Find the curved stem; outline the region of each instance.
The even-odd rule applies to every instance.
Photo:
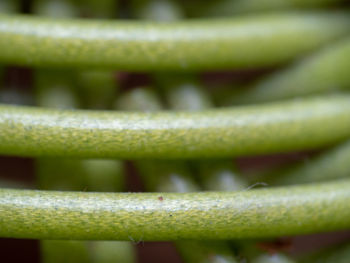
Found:
[[[112,22],[60,19],[53,19],[23,16],[0,16],[0,62],[24,65],[74,67],[90,66],[109,67],[128,70],[195,70],[247,68],[280,64],[294,58],[337,38],[347,34],[350,30],[350,19],[347,13],[294,13],[290,14],[274,14],[219,20],[195,20],[184,22],[165,23],[116,21]]]
[[[0,237],[55,239],[155,240],[205,239],[220,239],[269,237],[287,235],[292,235],[343,229],[350,227],[350,181],[303,186],[233,192],[171,193],[101,193],[38,191],[24,190],[0,190]]]
[[[202,157],[218,157],[277,152],[313,148],[332,143],[342,140],[350,136],[350,96],[344,95],[311,98],[287,102],[266,104],[258,106],[247,106],[228,109],[214,110],[199,112],[177,112],[137,113],[98,111],[66,110],[56,110],[19,106],[0,105],[0,153],[24,156],[44,156],[113,157],[134,159],[143,158],[168,158],[178,159]]]

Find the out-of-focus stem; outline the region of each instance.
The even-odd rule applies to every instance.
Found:
[[[272,172],[267,174],[264,180],[274,185],[287,185],[328,181],[344,178],[350,176],[350,165],[349,161],[350,155],[350,141],[347,141],[327,150],[313,158],[298,162],[298,163]]]
[[[317,93],[335,92],[350,88],[350,75],[347,73],[350,66],[350,39],[335,44],[330,45],[324,49],[302,60],[297,62],[293,65],[268,76],[252,85],[243,88],[240,92],[236,92],[233,96],[225,99],[227,104],[241,104],[256,103],[304,96]]]
[[[15,15],[11,16],[0,15],[0,62],[22,65],[74,67],[92,67],[113,68],[136,71],[173,70],[191,71],[242,68],[262,67],[278,65],[286,62],[347,34],[350,30],[350,19],[347,13],[331,13],[308,13],[272,14],[231,19],[209,20],[195,20],[167,23],[124,21],[110,21],[58,19],[44,18]]]

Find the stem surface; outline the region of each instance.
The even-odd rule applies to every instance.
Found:
[[[271,189],[261,189],[237,192],[172,193],[98,193],[76,192],[37,191],[29,190],[0,190],[0,237],[48,239],[71,239],[138,240],[221,239],[269,237],[288,235],[293,235],[344,229],[350,227],[350,181],[342,181],[333,183]]]
[[[59,156],[127,158],[131,159],[146,158],[156,158],[179,159],[203,157],[218,157],[248,155],[314,148],[337,142],[350,136],[350,96],[344,94],[332,96],[295,100],[287,102],[266,104],[258,106],[244,106],[233,108],[195,112],[173,112],[167,111],[150,113],[74,110],[58,110],[32,107],[0,105],[0,153],[21,156]]]
[[[208,20],[192,20],[183,22],[163,23],[149,22],[80,20],[64,19],[55,19],[18,15],[8,16],[0,15],[0,62],[22,65],[74,67],[111,67],[119,69],[148,71],[157,70],[196,70],[248,68],[281,64],[342,36],[347,34],[350,30],[350,19],[347,13],[299,13],[286,14],[271,14],[230,19]]]

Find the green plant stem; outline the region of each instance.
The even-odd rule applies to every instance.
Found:
[[[238,192],[176,193],[100,193],[12,190],[4,189],[0,190],[0,237],[51,239],[69,239],[140,240],[221,239],[271,237],[321,232],[350,228],[350,212],[349,208],[350,198],[350,180],[331,183],[269,189],[261,189]]]
[[[174,158],[180,159],[202,157],[218,157],[256,154],[315,148],[342,140],[350,136],[350,97],[346,95],[338,95],[279,103],[274,103],[257,106],[246,106],[229,109],[213,110],[198,112],[166,112],[148,113],[106,112],[70,110],[57,110],[29,107],[0,105],[0,131],[1,135],[0,152],[6,154],[24,156],[61,156],[126,158],[134,159],[142,158]]]
[[[199,191],[200,188],[192,178],[189,170],[185,163],[177,161],[141,161],[136,162],[136,166],[146,185],[147,191],[177,192],[176,193],[192,192]],[[222,263],[237,262],[227,243],[222,241],[210,242],[206,242],[186,241],[182,240],[174,243],[185,261],[190,263],[195,262],[199,263],[212,262],[218,262],[214,260],[220,259]]]
[[[270,75],[256,83],[244,88],[241,92],[236,92],[230,99],[225,98],[229,103],[225,104],[242,104],[263,102],[303,96],[318,93],[334,92],[350,88],[350,74],[347,73],[350,66],[350,39],[347,39],[336,44],[332,44],[322,50],[303,60],[298,62],[287,68]]]
[[[220,20],[206,20],[165,23],[116,21],[106,22],[95,20],[87,20],[54,19],[16,15],[10,16],[0,15],[0,62],[22,65],[76,67],[111,67],[119,69],[148,71],[155,70],[200,70],[236,68],[247,68],[276,65],[283,63],[347,34],[350,30],[350,19],[347,13],[307,13],[275,14]]]

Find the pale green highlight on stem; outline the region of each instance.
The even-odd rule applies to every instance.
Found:
[[[0,131],[1,135],[0,152],[6,154],[24,156],[60,156],[127,158],[135,159],[140,158],[170,158],[179,159],[205,157],[220,157],[258,154],[315,148],[340,141],[350,136],[350,97],[346,95],[340,95],[297,100],[281,103],[274,103],[257,106],[248,106],[216,110],[210,110],[198,112],[164,112],[146,113],[67,110],[55,110],[31,107],[11,106],[0,105]]]
[[[134,240],[224,239],[280,236],[322,232],[350,228],[350,181],[341,181],[340,182],[283,188],[253,190],[238,192],[176,193],[99,193],[10,190],[0,189],[0,237],[52,239],[75,239]]]
[[[199,70],[261,67],[281,64],[347,34],[350,30],[350,19],[347,13],[331,13],[307,13],[273,14],[231,19],[211,20],[195,20],[167,23],[124,21],[114,21],[108,22],[87,20],[54,19],[25,16],[0,16],[0,62],[22,65],[76,67],[110,67],[118,69],[147,71],[156,70]]]
[[[281,70],[249,86],[243,88],[241,92],[237,92],[229,99],[225,99],[231,104],[240,104],[264,102],[308,95],[318,93],[334,92],[346,89],[350,89],[350,75],[348,70],[350,66],[350,39],[335,44],[330,45],[324,49],[296,63],[291,66]]]

